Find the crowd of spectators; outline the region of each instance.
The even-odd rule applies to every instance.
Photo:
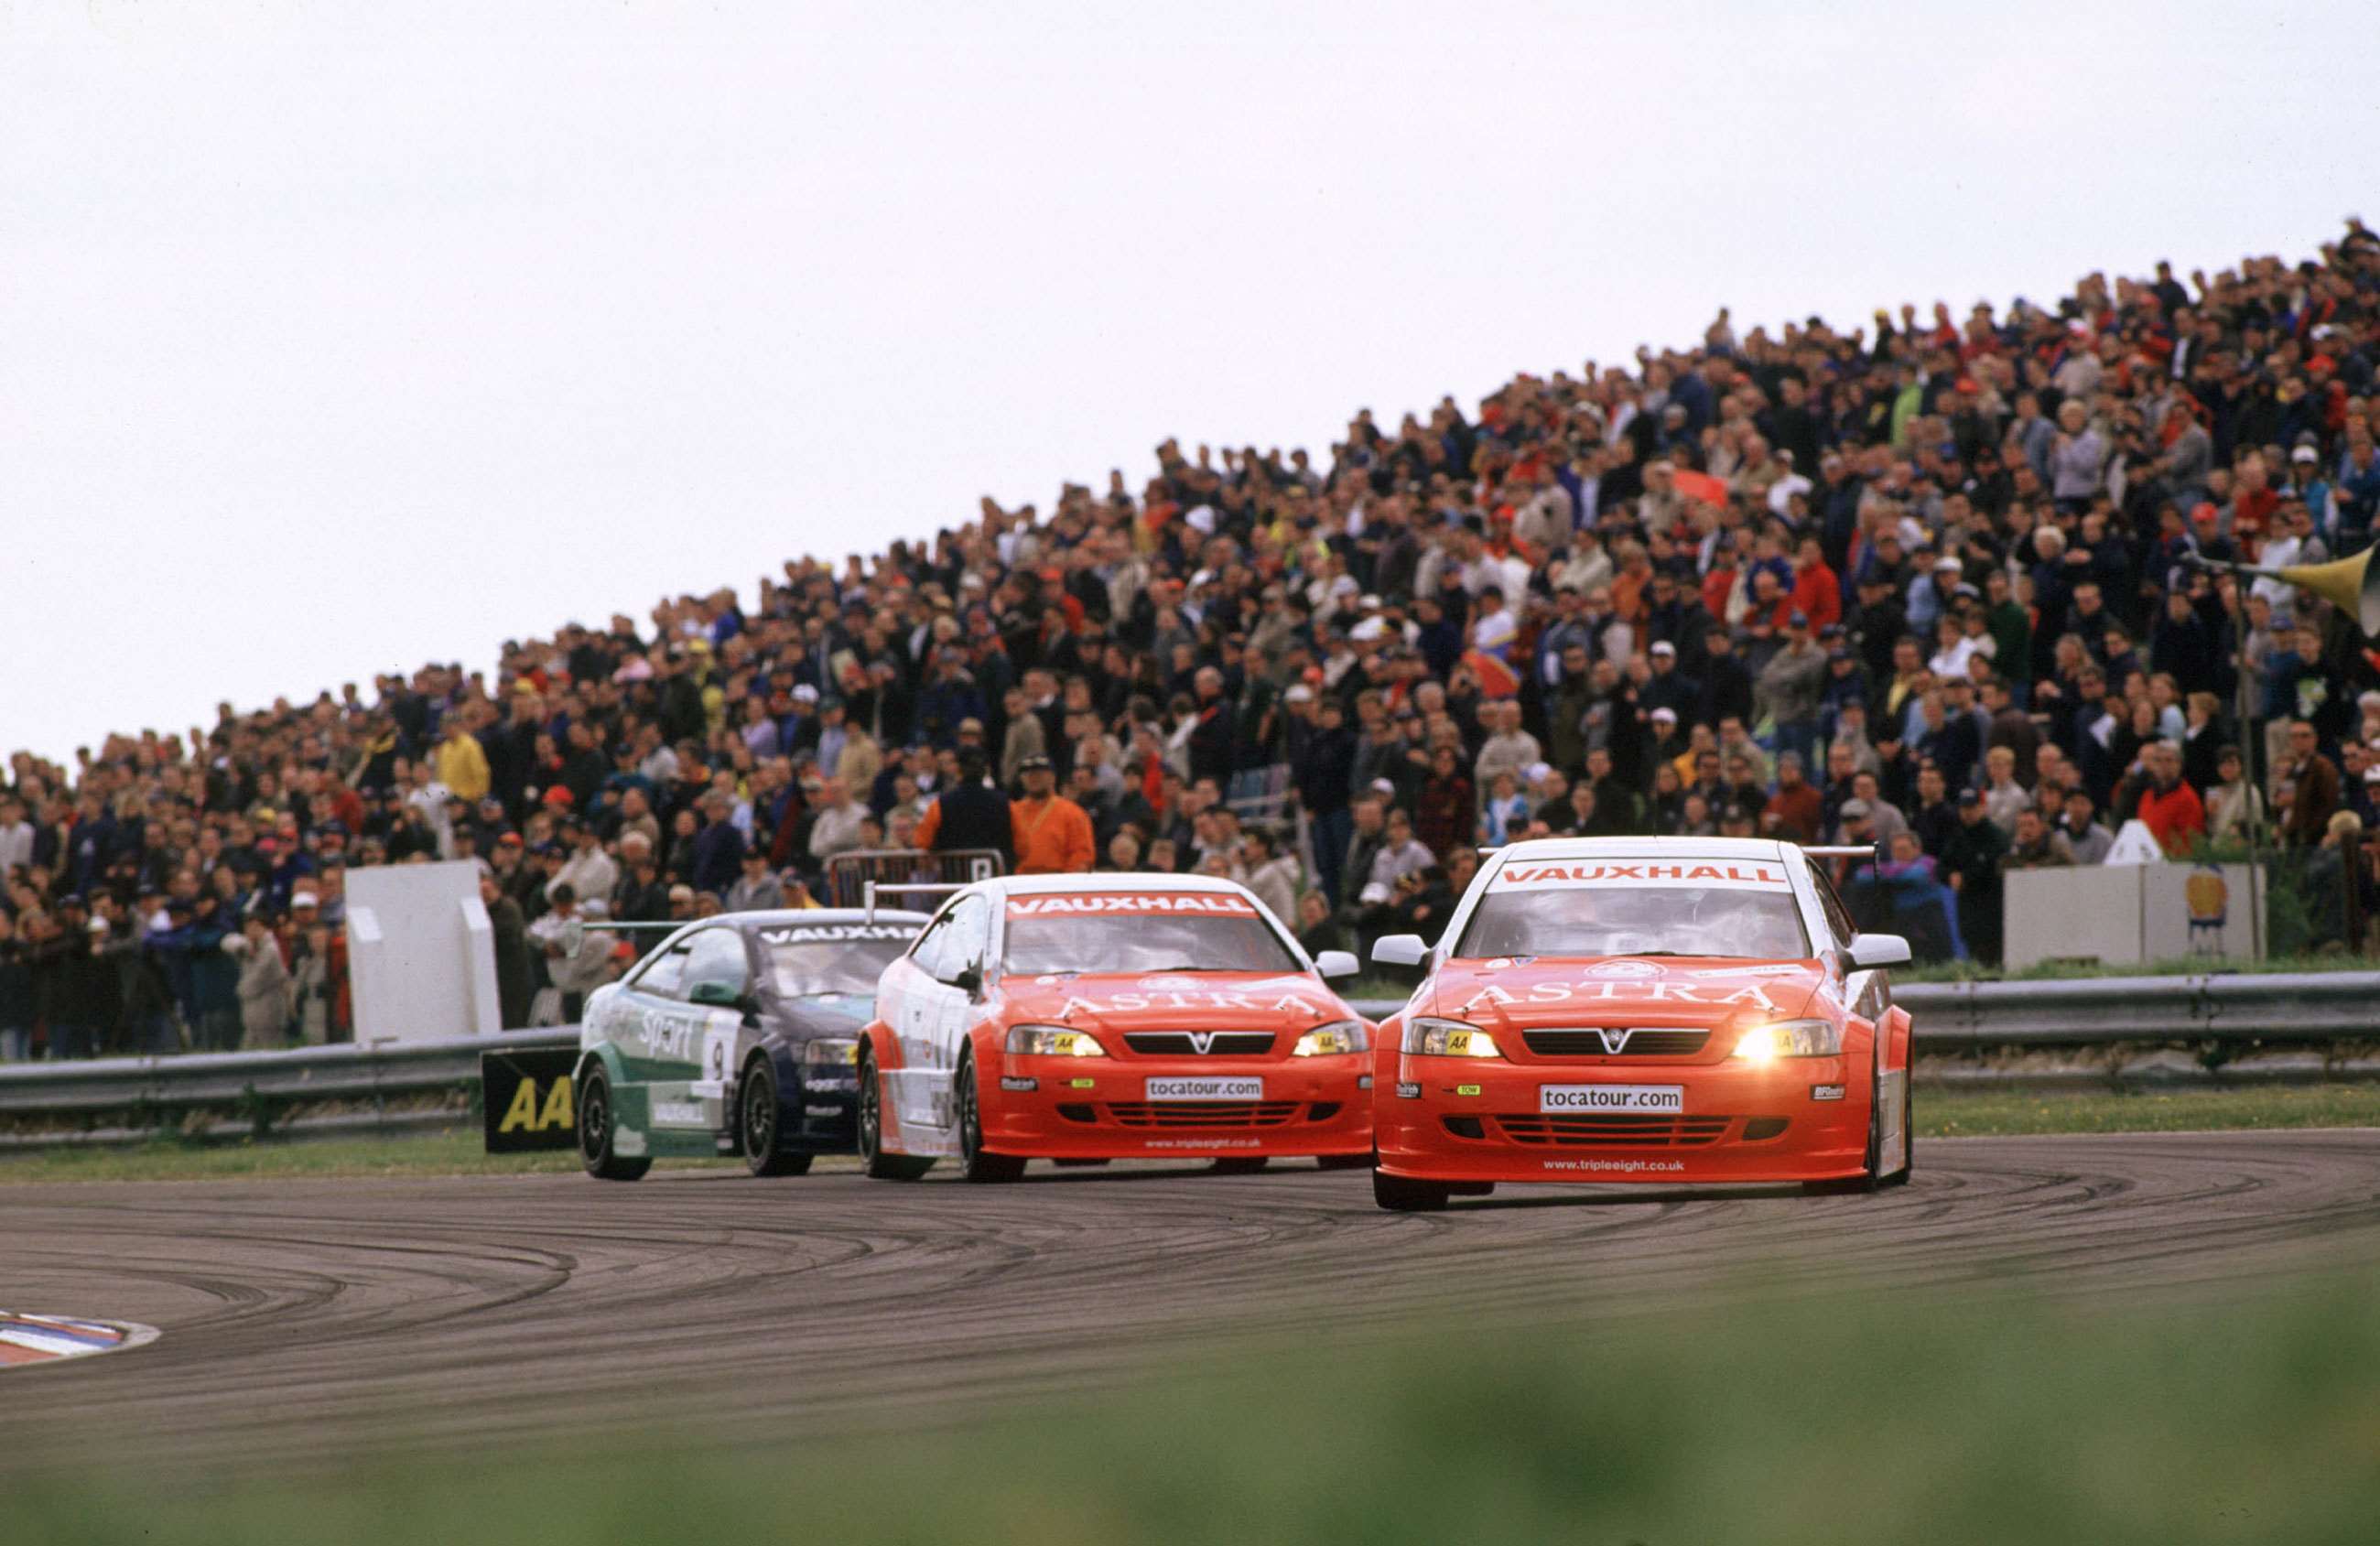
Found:
[[[2254,258],[2214,275],[2087,276],[2057,303],[1909,308],[1846,331],[1817,319],[1738,334],[1724,310],[1698,346],[1512,381],[1468,414],[1451,397],[1392,424],[1362,411],[1327,456],[1161,444],[1151,477],[1065,487],[1050,508],[1002,508],[871,559],[793,559],[748,597],[727,589],[504,648],[493,674],[434,665],[175,734],[115,735],[66,769],[18,753],[0,795],[0,1058],[336,1040],[350,1022],[341,923],[351,868],[443,858],[482,866],[508,1022],[565,1013],[635,949],[601,926],[815,901],[827,861],[855,850],[995,845],[1022,870],[1198,870],[1244,878],[1318,948],[1390,930],[1433,931],[1488,843],[1547,834],[1721,834],[1885,845],[1890,862],[1845,868],[1865,907],[1937,906],[1928,952],[1993,957],[2009,868],[2096,861],[2133,819],[2172,854],[2259,832],[2285,850],[2338,850],[2352,877],[2380,789],[2380,667],[2349,615],[2287,584],[2208,574],[2192,558],[2301,565],[2361,552],[2380,509],[2373,392],[2380,360],[2380,239],[2355,223],[2314,261]]]

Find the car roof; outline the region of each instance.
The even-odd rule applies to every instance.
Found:
[[[1233,882],[1216,877],[1150,871],[994,877],[976,883],[975,889],[1003,895],[1027,895],[1107,892],[1122,890],[1222,893],[1240,895],[1245,889]]]
[[[1798,846],[1775,839],[1750,838],[1617,836],[1613,837],[1563,837],[1524,840],[1494,850],[1494,857],[1505,859],[1541,860],[1607,858],[1783,859]]]

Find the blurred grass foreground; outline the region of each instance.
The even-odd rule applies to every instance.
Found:
[[[2119,1302],[1980,1307],[1973,1294],[1911,1301],[1882,1286],[1851,1298],[1803,1302],[1740,1295],[1753,1309],[1645,1316],[1616,1333],[1548,1335],[1498,1325],[1492,1264],[1482,1263],[1479,1318],[1331,1351],[1324,1326],[1269,1357],[1239,1348],[1103,1396],[1013,1410],[965,1429],[809,1440],[680,1428],[637,1434],[633,1413],[606,1408],[570,1449],[405,1463],[392,1447],[349,1469],[298,1478],[166,1482],[118,1468],[0,1478],[9,1542],[498,1542],[512,1546],[705,1540],[1007,1543],[1256,1542],[2039,1542],[2356,1541],[2380,1539],[2380,1321],[2369,1282],[2218,1289],[2206,1303],[2138,1310]]]

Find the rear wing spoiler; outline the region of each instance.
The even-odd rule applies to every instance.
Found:
[[[1886,844],[1880,842],[1871,845],[1801,845],[1801,851],[1808,858],[1845,858],[1882,866],[1891,861]]]
[[[967,888],[965,883],[884,883],[869,881],[863,884],[863,904],[868,922],[876,921],[879,895],[929,895],[938,896],[945,896]]]

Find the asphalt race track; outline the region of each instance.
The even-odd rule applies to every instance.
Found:
[[[571,1177],[0,1187],[0,1302],[23,1309],[145,1322],[164,1336],[133,1352],[0,1372],[0,1466],[69,1459],[85,1435],[101,1435],[117,1465],[302,1467],[351,1452],[573,1438],[612,1422],[686,1419],[772,1445],[811,1428],[956,1422],[1018,1397],[1151,1377],[1253,1335],[1363,1337],[1459,1296],[1483,1323],[1576,1324],[1721,1307],[1738,1296],[1902,1284],[1947,1293],[2190,1296],[2255,1280],[2380,1263],[2380,1130],[1923,1141],[1912,1187],[1869,1198],[1806,1199],[1793,1192],[1518,1188],[1433,1216],[1388,1216],[1371,1207],[1366,1175],[1289,1167],[1245,1178],[1154,1167],[1057,1172],[1009,1187],[870,1183],[847,1171],[764,1183],[727,1170],[661,1173],[630,1187]]]

